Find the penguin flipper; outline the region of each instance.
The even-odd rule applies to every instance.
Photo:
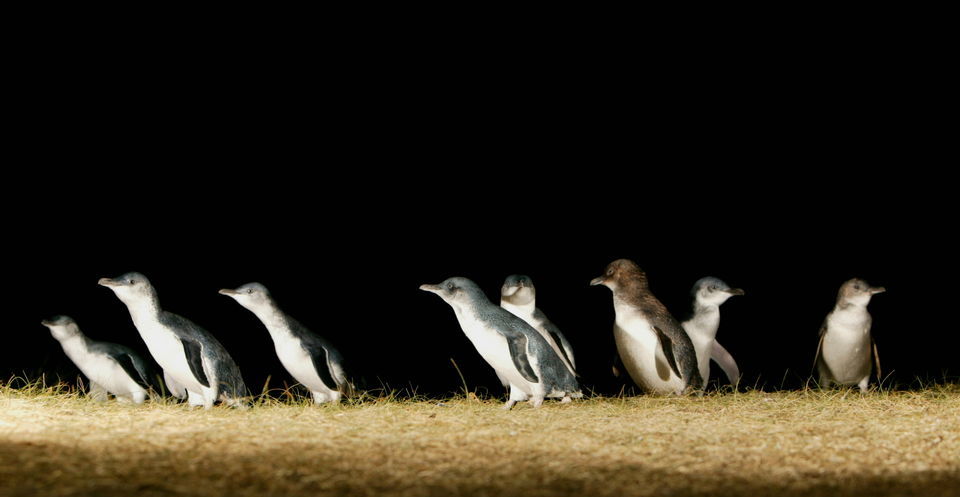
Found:
[[[529,361],[527,354],[527,337],[521,334],[513,337],[505,337],[508,345],[511,358],[518,370],[525,379],[533,383],[539,383],[539,379],[535,373]]]
[[[111,357],[125,372],[129,377],[146,390],[149,390],[151,387],[147,379],[141,371],[137,368],[133,358],[129,354],[123,353]]]
[[[336,391],[338,387],[337,383],[331,373],[331,368],[328,359],[328,352],[323,346],[310,347],[307,351],[311,358],[314,367],[321,381],[328,389]]]
[[[159,395],[163,390],[163,384],[160,376],[156,374],[153,368],[139,355],[132,351],[128,351],[128,355],[132,360],[134,366],[139,373],[144,383],[144,388],[152,395]]]
[[[711,359],[715,361],[720,367],[731,383],[735,384],[739,383],[740,377],[740,373],[737,364],[732,356],[724,347],[714,340],[711,352]]]
[[[874,364],[876,369],[876,375],[879,381],[883,379],[882,374],[879,356],[877,350],[876,341],[871,338],[873,357]]]
[[[579,376],[576,372],[569,348],[569,344],[565,339],[557,327],[547,320],[543,326],[557,345],[562,356],[561,358],[564,362],[569,364],[572,369],[575,376]]]
[[[816,370],[819,364],[820,356],[827,327],[825,320],[821,326],[819,333],[819,339],[815,355],[814,362],[812,370]]]
[[[654,325],[654,329],[658,337],[661,347],[669,365],[678,378],[683,378],[680,372],[673,352],[673,343],[669,336],[658,327]]]
[[[544,313],[538,308],[536,308],[533,317],[554,341],[560,351],[561,359],[570,366],[571,371],[576,378],[580,375],[576,373],[576,368],[572,351],[572,347],[558,327],[548,319]]]
[[[202,361],[202,349],[200,344],[194,341],[185,339],[181,337],[180,340],[183,346],[187,362],[192,373],[201,385],[206,387],[210,387],[209,381],[204,371]]]

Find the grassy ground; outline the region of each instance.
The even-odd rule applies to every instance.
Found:
[[[265,495],[270,496],[331,495],[381,496],[522,495],[620,496],[641,495],[831,495],[912,495],[935,496],[960,495],[960,386],[941,386],[913,392],[884,392],[861,395],[852,391],[714,394],[683,398],[595,398],[564,405],[554,402],[536,410],[522,404],[509,413],[499,409],[499,402],[463,398],[444,401],[406,401],[384,398],[326,407],[268,401],[244,411],[218,407],[208,412],[166,402],[134,406],[111,402],[99,404],[81,396],[34,388],[23,390],[0,386],[0,495],[53,496]]]

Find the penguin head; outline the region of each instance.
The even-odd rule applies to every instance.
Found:
[[[98,282],[99,285],[110,288],[117,296],[122,301],[127,304],[148,300],[156,300],[156,294],[155,290],[149,281],[143,274],[135,272],[128,272],[116,278],[101,278]]]
[[[229,296],[248,309],[253,309],[266,307],[271,305],[272,299],[269,292],[265,286],[256,282],[251,282],[243,285],[235,289],[221,289],[218,293]]]
[[[439,284],[433,285],[427,283],[418,287],[422,290],[437,294],[439,296],[450,305],[459,307],[466,306],[487,300],[487,298],[477,284],[468,278],[460,277],[451,277]]]
[[[501,300],[508,302],[514,305],[527,305],[535,302],[535,288],[530,277],[523,275],[509,275],[506,279],[501,289]]]
[[[702,305],[713,305],[718,306],[722,304],[730,297],[736,295],[744,295],[744,290],[737,288],[732,288],[722,280],[714,277],[704,277],[697,281],[692,288],[692,293],[695,299]]]
[[[645,289],[648,285],[646,274],[635,262],[627,259],[619,259],[608,264],[602,276],[593,279],[590,283],[592,285],[603,285],[614,291],[627,286],[636,286]]]
[[[852,278],[844,283],[840,289],[838,297],[838,303],[847,303],[856,305],[865,306],[869,303],[873,295],[884,292],[886,288],[880,287],[873,287],[863,280],[858,278]]]
[[[48,327],[53,337],[59,341],[61,341],[81,334],[79,328],[76,322],[68,316],[59,315],[42,321],[42,325]]]

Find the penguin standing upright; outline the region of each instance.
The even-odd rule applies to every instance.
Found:
[[[694,346],[688,335],[660,301],[651,293],[645,272],[631,260],[618,259],[608,265],[603,275],[592,280],[590,285],[604,285],[612,291],[615,313],[614,335],[619,355],[631,378],[648,393],[683,393],[690,390],[699,391],[703,389],[703,380],[700,374]]]
[[[872,318],[866,308],[873,295],[884,292],[886,288],[869,286],[863,279],[854,278],[847,281],[841,286],[834,309],[828,314],[820,329],[820,336],[815,361],[819,373],[820,387],[829,387],[834,383],[842,385],[857,385],[863,393],[867,391],[872,369],[875,365],[877,378],[881,377],[880,363],[875,342],[871,334]]]
[[[165,381],[172,392],[187,395],[191,405],[202,405],[207,409],[211,408],[217,399],[234,406],[245,406],[247,391],[238,367],[224,347],[207,331],[181,316],[160,309],[156,291],[145,276],[132,271],[117,278],[101,278],[98,283],[112,290],[127,307],[134,324],[154,359],[163,368]]]
[[[313,333],[280,309],[266,288],[261,283],[249,283],[235,289],[221,289],[219,293],[231,297],[244,307],[254,313],[267,329],[273,340],[278,358],[290,374],[312,393],[315,403],[338,402],[343,394],[352,393],[352,387],[344,372],[342,358],[337,350],[324,339]]]
[[[575,364],[572,346],[557,326],[552,323],[540,309],[536,307],[536,290],[531,279],[524,275],[510,275],[506,279],[501,289],[501,307],[522,319],[532,326],[543,336],[572,372],[575,374]]]
[[[85,335],[74,320],[67,316],[58,316],[42,321],[43,325],[49,328],[52,335],[61,345],[65,353],[88,379],[90,383],[90,396],[96,400],[106,400],[108,394],[112,394],[119,399],[128,400],[138,404],[143,403],[152,387],[152,383],[148,365],[140,356],[127,347],[117,344],[92,340]]]
[[[582,396],[574,375],[540,333],[520,318],[492,303],[475,283],[467,278],[452,277],[437,285],[424,284],[419,289],[436,294],[453,308],[461,328],[487,363],[491,365],[501,378],[506,378],[510,385],[510,396],[503,408],[510,409],[519,401],[530,400],[533,407],[540,407],[545,397],[562,398],[564,403]]]
[[[692,290],[693,298],[693,309],[692,316],[680,324],[690,337],[696,351],[698,366],[701,376],[705,382],[709,379],[710,359],[714,360],[721,368],[731,383],[735,385],[739,382],[740,374],[737,364],[732,356],[715,338],[719,327],[720,315],[719,307],[732,296],[739,295],[744,295],[744,290],[737,288],[732,288],[720,279],[712,277],[704,277],[695,283]]]

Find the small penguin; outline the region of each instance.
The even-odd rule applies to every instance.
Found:
[[[681,323],[693,343],[698,361],[698,369],[705,383],[709,378],[710,360],[713,359],[720,367],[731,383],[735,385],[739,382],[740,376],[739,370],[735,361],[730,353],[716,341],[716,335],[719,325],[720,316],[719,307],[730,297],[736,295],[744,295],[744,290],[737,288],[732,288],[720,279],[712,277],[706,277],[697,281],[692,288],[693,302],[693,312],[691,317]]]
[[[632,261],[619,258],[608,265],[603,275],[592,280],[590,285],[604,285],[612,291],[615,313],[614,335],[619,355],[631,378],[648,393],[684,393],[688,391],[702,391],[703,380],[699,370],[694,345],[682,327],[650,290],[645,272]]]
[[[572,347],[563,334],[545,315],[536,305],[536,291],[531,279],[524,275],[510,275],[506,279],[501,289],[501,307],[522,319],[537,330],[560,357],[571,372],[575,374],[575,365]]]
[[[819,373],[820,387],[827,388],[834,383],[842,385],[857,385],[863,393],[867,391],[872,367],[876,366],[876,376],[881,379],[880,364],[876,345],[870,332],[872,319],[866,308],[873,295],[884,292],[886,288],[869,286],[863,279],[854,278],[847,281],[841,286],[834,309],[828,314],[820,329],[820,338],[815,359],[815,363]]]
[[[519,401],[530,400],[533,407],[540,407],[545,397],[561,398],[564,403],[583,396],[574,375],[540,333],[520,318],[493,304],[476,284],[467,278],[452,277],[437,285],[423,284],[419,289],[436,294],[452,307],[463,331],[486,362],[491,365],[501,378],[506,378],[510,385],[510,396],[503,408],[509,410]]]
[[[279,308],[266,287],[259,283],[249,283],[234,289],[222,289],[218,293],[231,297],[244,307],[254,313],[267,329],[273,340],[278,358],[289,373],[312,393],[315,403],[339,402],[342,393],[348,395],[352,392],[352,387],[344,372],[342,359],[338,351],[325,340],[310,331]]]
[[[82,333],[77,323],[69,316],[56,316],[41,323],[50,330],[52,335],[61,345],[65,353],[90,381],[90,395],[95,401],[107,400],[107,394],[111,394],[120,399],[140,404],[144,402],[151,387],[149,367],[139,355],[127,347],[117,344],[92,340]]]
[[[172,393],[181,398],[186,394],[190,405],[202,405],[209,410],[217,399],[238,408],[246,406],[247,391],[238,367],[224,347],[207,331],[181,316],[160,309],[156,290],[145,276],[132,271],[117,278],[101,278],[98,283],[112,290],[127,307],[133,322],[154,359],[164,370],[164,379]]]

